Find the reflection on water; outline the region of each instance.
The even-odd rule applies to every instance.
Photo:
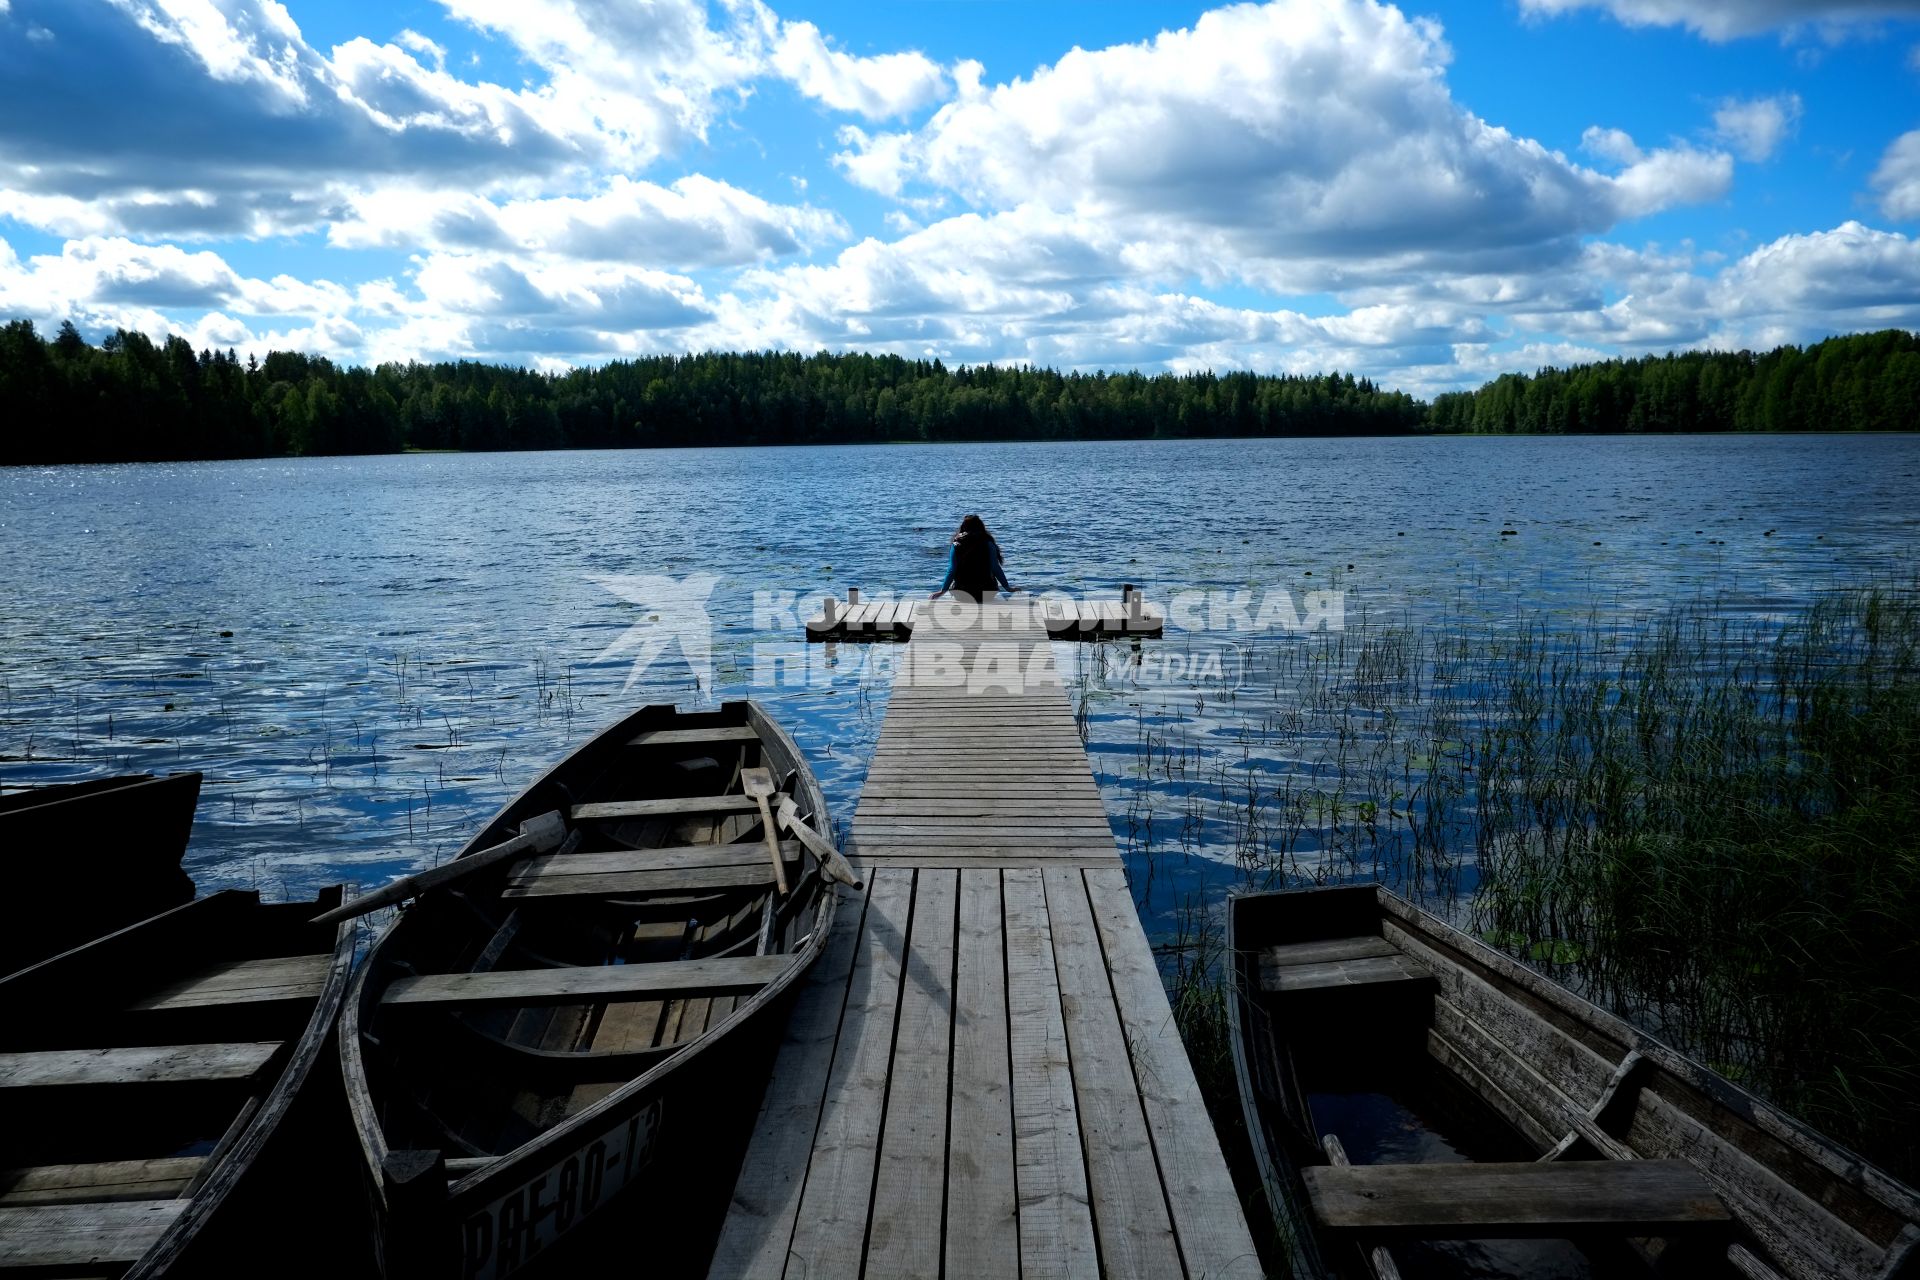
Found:
[[[447,856],[495,807],[595,726],[641,702],[750,694],[768,700],[810,755],[842,824],[852,815],[888,695],[872,649],[802,652],[767,686],[769,646],[798,644],[797,617],[827,589],[929,591],[944,571],[946,536],[962,512],[980,510],[1005,546],[1013,579],[1027,588],[1113,594],[1124,579],[1161,601],[1177,590],[1343,592],[1347,617],[1424,624],[1448,616],[1496,631],[1530,616],[1627,626],[1651,608],[1708,591],[1750,617],[1780,610],[1835,579],[1910,569],[1919,540],[1920,438],[1896,437],[1237,441],[419,456],[0,470],[0,546],[10,577],[0,604],[0,782],[33,781],[118,771],[199,768],[208,775],[187,865],[204,890],[239,885],[297,897],[343,875],[370,883]],[[1368,704],[1366,681],[1396,679],[1393,652],[1349,653],[1328,633],[1188,634],[1172,628],[1160,650],[1195,654],[1228,639],[1249,678],[1234,690],[1186,673],[1128,668],[1126,645],[1062,646],[1111,820],[1157,924],[1182,893],[1235,880],[1249,842],[1282,840],[1298,866],[1341,855],[1345,831],[1314,822],[1342,750],[1393,731]],[[628,688],[633,653],[614,644],[647,613],[601,579],[715,574],[711,687],[700,686],[674,648]],[[1299,705],[1296,675],[1330,662],[1360,664],[1339,705]],[[1247,813],[1296,812],[1279,834]],[[1387,820],[1418,823],[1376,796]],[[1402,763],[1409,794],[1421,761]]]

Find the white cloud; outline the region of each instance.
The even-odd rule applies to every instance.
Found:
[[[945,97],[950,87],[947,77],[933,61],[919,52],[894,53],[871,57],[856,57],[830,47],[818,29],[811,22],[790,22],[783,24],[779,41],[772,51],[772,66],[806,95],[837,109],[876,119],[899,117]]]
[[[1582,148],[1595,156],[1623,165],[1639,163],[1643,158],[1643,153],[1630,135],[1618,128],[1593,126],[1585,130],[1582,137]]]
[[[1890,145],[1870,179],[1870,183],[1877,195],[1881,209],[1888,217],[1904,220],[1920,219],[1920,129],[1902,135]]]
[[[848,231],[838,215],[808,206],[778,206],[723,182],[694,174],[664,186],[616,176],[591,196],[534,197],[498,202],[470,193],[386,187],[349,197],[347,211],[328,228],[329,243],[341,248],[486,249],[568,258],[634,262],[653,267],[690,268],[743,265],[845,239]]]
[[[1634,154],[1626,172],[1605,176],[1483,120],[1453,102],[1444,79],[1450,53],[1436,24],[1368,0],[1282,0],[1265,6],[1240,5],[1205,13],[1191,29],[1162,33],[1152,41],[1089,52],[1077,49],[1026,78],[984,89],[968,83],[919,130],[871,135],[849,127],[835,161],[852,181],[891,197],[929,188],[991,210],[1033,203],[1074,214],[1142,247],[1136,259],[1207,279],[1241,278],[1284,291],[1331,287],[1369,274],[1458,269],[1478,259],[1543,262],[1571,254],[1579,237],[1676,203],[1718,198],[1731,178],[1729,157],[1684,146]]]
[[[447,54],[445,47],[432,39],[412,29],[404,29],[394,38],[399,45],[417,54],[422,54],[432,59],[436,70],[444,71]]]
[[[1840,38],[1847,30],[1885,18],[1920,15],[1920,0],[1519,0],[1523,12],[1541,15],[1557,15],[1588,8],[1601,9],[1630,26],[1683,26],[1712,40],[1721,41],[1771,30],[1813,27],[1830,39]]]
[[[1752,162],[1762,162],[1771,158],[1783,141],[1795,132],[1803,113],[1803,103],[1798,94],[1785,93],[1766,97],[1743,100],[1731,98],[1723,99],[1714,111],[1714,136],[1721,142],[1731,147],[1740,158]]]

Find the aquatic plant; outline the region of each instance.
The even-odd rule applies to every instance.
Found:
[[[1920,704],[1920,583],[1837,586],[1784,613],[1705,598],[1641,616],[1595,610],[1572,622],[1527,615],[1498,625],[1445,621],[1416,629],[1401,619],[1351,619],[1346,633],[1260,650],[1239,698],[1255,715],[1225,718],[1241,759],[1181,743],[1179,726],[1139,712],[1128,825],[1141,894],[1189,883],[1178,874],[1186,855],[1231,850],[1238,884],[1250,889],[1380,878],[1909,1179],[1920,1167]],[[1161,948],[1177,1015],[1204,1087],[1231,1088],[1212,1068],[1226,1059],[1217,944],[1208,928],[1221,891],[1206,896],[1174,888],[1172,935]],[[1172,845],[1154,841],[1169,800],[1181,816]]]

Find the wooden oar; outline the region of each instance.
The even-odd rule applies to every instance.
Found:
[[[548,811],[521,823],[519,834],[505,841],[431,869],[394,881],[382,888],[314,918],[310,923],[317,924],[335,923],[420,894],[431,888],[463,878],[502,861],[529,854],[550,852],[559,846],[567,835],[566,823],[559,811]]]
[[[783,898],[789,891],[769,799],[779,792],[770,770],[764,767],[754,767],[741,770],[740,777],[744,793],[756,800],[762,819],[763,835],[772,860],[778,891]]]
[[[862,883],[849,864],[836,848],[804,821],[794,801],[783,794],[778,804],[781,825],[815,855],[827,877],[859,889]]]

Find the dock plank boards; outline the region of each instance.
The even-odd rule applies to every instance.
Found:
[[[989,607],[970,630],[945,628],[939,606],[893,611],[892,628],[913,626],[845,850],[868,881],[841,914],[841,930],[801,991],[761,1106],[710,1274],[714,1279],[835,1277],[1259,1277],[1261,1268],[1129,892],[1108,818],[1054,660],[1046,622],[1022,608]]]

